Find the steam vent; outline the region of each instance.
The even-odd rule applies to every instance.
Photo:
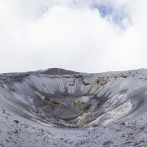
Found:
[[[135,117],[146,109],[147,97],[147,70],[145,69],[135,70],[123,72],[110,72],[94,74],[83,73],[70,71],[62,69],[54,68],[52,69],[42,70],[34,72],[1,74],[0,77],[0,99],[1,103],[6,104],[11,111],[19,110],[16,112],[20,115],[29,119],[38,121],[48,125],[58,127],[79,128],[84,127],[82,128],[96,127],[105,125],[116,121],[122,119],[127,119]],[[8,106],[12,103],[11,107]]]

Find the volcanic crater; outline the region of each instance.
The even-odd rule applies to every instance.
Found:
[[[16,109],[19,110],[18,114],[24,117],[44,123],[50,126],[60,127],[79,128],[83,128],[96,127],[108,124],[119,119],[123,119],[135,116],[144,110],[147,102],[147,74],[147,70],[144,69],[120,72],[92,73],[92,74],[76,72],[66,70],[57,68],[52,68],[54,69],[40,70],[35,72],[17,73],[5,73],[0,75],[0,97],[1,101],[13,103],[13,107],[7,107],[13,111]]]

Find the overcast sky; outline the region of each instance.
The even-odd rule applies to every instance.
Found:
[[[147,0],[72,0],[0,0],[0,73],[11,72],[20,72],[51,68],[62,68],[70,70],[85,72],[95,72],[114,71],[135,69],[142,68],[147,68]]]

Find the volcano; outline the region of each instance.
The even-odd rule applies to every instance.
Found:
[[[41,125],[43,124],[49,128],[58,128],[72,130],[75,128],[79,130],[82,129],[86,130],[89,128],[93,130],[105,126],[110,126],[116,124],[118,121],[124,128],[126,122],[133,121],[137,121],[138,116],[146,115],[147,109],[146,105],[147,101],[147,70],[143,69],[126,71],[98,73],[85,73],[77,72],[56,68],[51,68],[53,69],[41,70],[32,72],[20,73],[5,73],[0,75],[0,103],[2,108],[5,107],[3,111],[7,111],[20,118],[14,121],[18,123],[22,118],[26,119],[30,121],[35,122]]]

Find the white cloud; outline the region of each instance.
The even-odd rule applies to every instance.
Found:
[[[144,0],[141,2],[137,0],[130,1],[124,0],[114,0],[110,1],[106,0],[91,0],[93,1],[75,0],[70,1],[68,0],[56,0],[52,1],[44,0],[31,0],[33,1],[25,0],[20,1],[18,0],[12,1],[0,1],[0,50],[1,54],[0,61],[0,72],[10,72],[34,70],[56,67],[85,72],[97,72],[117,70],[124,70],[142,68],[147,68],[146,62],[147,60],[146,55],[147,42],[146,44],[147,32],[146,26],[147,22],[145,14],[147,14],[145,6],[147,2]],[[104,6],[110,10],[102,17],[103,12],[98,9],[100,6]]]

